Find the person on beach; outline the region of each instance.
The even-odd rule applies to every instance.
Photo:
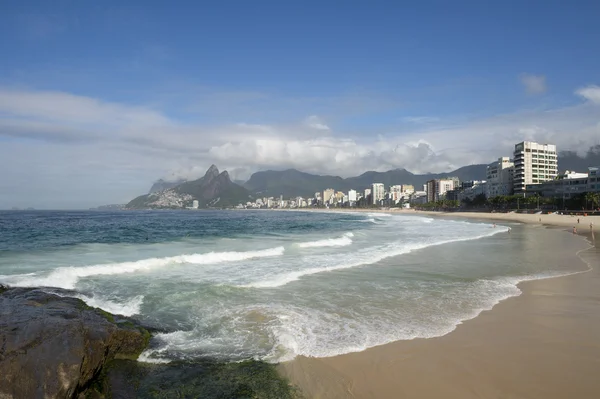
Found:
[[[577,230],[576,227],[573,227],[573,234],[577,234]]]
[[[580,223],[580,219],[578,217],[577,221],[578,225]]]
[[[496,226],[495,222],[493,225],[493,228],[497,227]]]

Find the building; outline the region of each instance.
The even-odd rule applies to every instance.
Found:
[[[378,205],[381,200],[385,199],[385,188],[383,183],[373,183],[372,186],[372,202],[374,205]]]
[[[402,187],[401,192],[405,194],[410,195],[414,193],[415,191],[415,190],[413,185],[402,185]]]
[[[468,182],[463,182],[461,185],[461,189],[458,195],[457,201],[462,202],[466,200],[472,200],[476,197],[482,195],[486,196],[488,189],[488,183],[485,181],[470,181]]]
[[[402,189],[403,185],[395,185],[390,187],[390,200],[392,200],[394,204],[397,204],[402,199],[403,195]]]
[[[556,146],[552,144],[540,144],[535,142],[525,141],[515,145],[514,156],[514,171],[513,190],[515,194],[525,194],[528,185],[539,184],[556,178],[558,174],[557,155]]]
[[[445,194],[450,190],[454,190],[455,186],[458,187],[457,183],[458,179],[454,178],[450,178],[448,179],[436,179],[428,181],[426,184],[427,202],[435,202],[445,198]]]
[[[492,197],[512,195],[514,182],[514,164],[509,157],[501,157],[496,161],[488,165],[486,170],[487,186],[486,197],[490,198]]]
[[[600,192],[600,166],[598,167],[589,167],[588,170],[588,192]]]
[[[335,190],[331,188],[327,188],[329,189],[324,190],[323,195],[323,203],[327,204],[328,203],[330,202],[332,197],[335,195]]]
[[[558,175],[556,179],[546,182],[526,185],[526,189],[527,195],[538,195],[544,197],[569,199],[580,194],[587,192],[590,189],[588,184],[589,180],[588,174],[566,171],[564,174]]]
[[[352,190],[354,189],[348,191],[348,200],[351,204],[352,203],[357,201],[357,194],[356,190]]]
[[[192,207],[192,208],[197,209],[199,208],[199,201],[197,200],[193,200]]]

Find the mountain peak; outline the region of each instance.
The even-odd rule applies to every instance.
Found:
[[[205,178],[208,179],[212,179],[218,176],[219,175],[219,171],[216,165],[212,164],[205,174]]]
[[[227,171],[224,171],[218,175],[219,178],[224,179],[228,181],[231,181],[230,177]]]

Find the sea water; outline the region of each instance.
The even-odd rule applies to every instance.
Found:
[[[552,251],[543,251],[561,240],[575,240],[568,235],[542,229],[535,232],[517,225],[506,225],[425,217],[408,214],[320,212],[231,211],[54,212],[32,212],[0,212],[0,283],[23,287],[39,287],[63,295],[74,296],[97,308],[135,318],[164,332],[156,334],[141,360],[156,362],[204,357],[226,360],[258,359],[275,362],[293,359],[297,355],[324,357],[358,351],[393,341],[440,336],[506,298],[520,294],[517,282],[568,273],[568,261],[560,262]]]

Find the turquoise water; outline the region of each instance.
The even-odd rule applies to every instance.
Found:
[[[567,273],[573,253],[558,254],[543,249],[577,240],[567,234],[541,229],[536,231],[516,225],[494,227],[488,223],[390,214],[245,211],[165,211],[153,212],[0,212],[0,283],[16,286],[42,286],[51,291],[81,298],[90,305],[138,319],[161,330],[141,359],[155,362],[206,357],[234,360],[251,358],[273,361],[289,360],[298,355],[324,357],[353,352],[397,340],[439,336],[453,330],[456,325],[506,298],[520,293],[516,285],[520,281]]]

